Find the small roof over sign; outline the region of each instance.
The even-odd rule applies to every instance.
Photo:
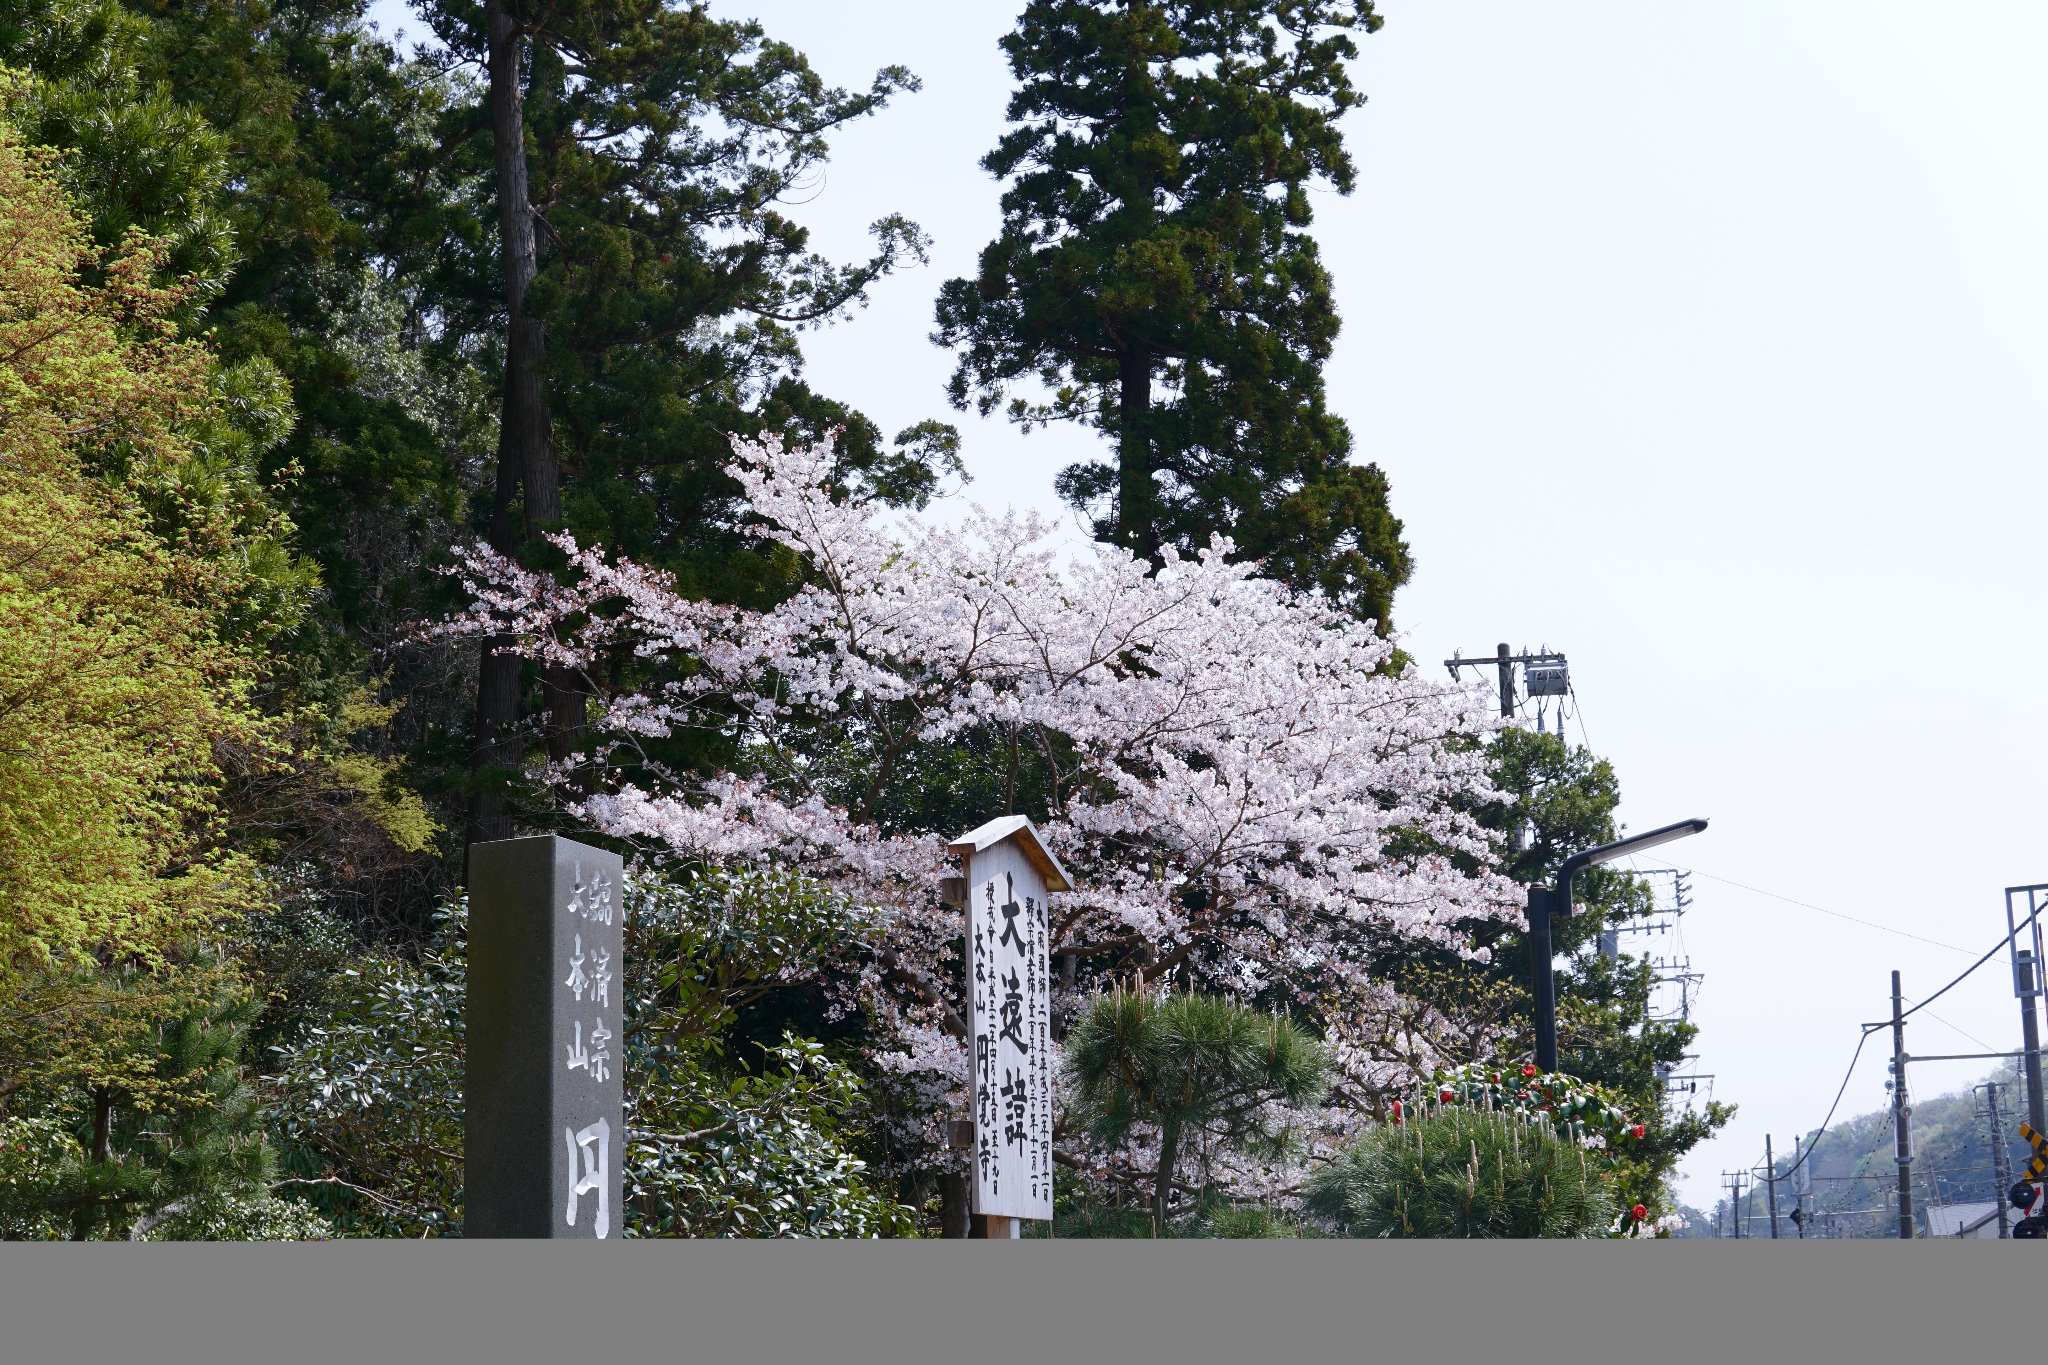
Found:
[[[972,855],[1014,837],[1027,858],[1043,877],[1049,891],[1071,891],[1073,884],[1058,860],[1046,846],[1032,822],[1025,815],[1013,815],[994,819],[960,836],[948,845],[948,852],[957,855]]]

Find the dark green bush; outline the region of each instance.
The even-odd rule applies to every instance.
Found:
[[[1366,1133],[1313,1175],[1307,1189],[1307,1209],[1349,1236],[1415,1238],[1581,1238],[1605,1235],[1615,1216],[1609,1177],[1598,1162],[1547,1123],[1532,1123],[1498,1112],[1448,1108],[1414,1115],[1405,1123],[1380,1126]]]

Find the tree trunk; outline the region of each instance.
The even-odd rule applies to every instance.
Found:
[[[1177,1163],[1177,1151],[1181,1128],[1179,1120],[1167,1119],[1161,1123],[1161,1146],[1154,1193],[1154,1216],[1158,1232],[1163,1233],[1166,1225],[1168,1205]]]
[[[100,1089],[93,1092],[94,1107],[91,1158],[95,1163],[106,1164],[112,1162],[111,1143],[111,1119],[114,1106],[110,1091]]]
[[[475,743],[472,759],[472,791],[468,840],[473,843],[508,838],[512,832],[504,807],[503,785],[507,775],[518,767],[522,754],[517,729],[520,717],[522,660],[511,652],[514,642],[511,636],[494,635],[484,638],[479,675]],[[512,506],[520,480],[516,464],[501,454],[489,531],[492,547],[502,554],[517,558],[522,541],[512,521]]]
[[[1157,489],[1154,479],[1150,426],[1153,356],[1144,350],[1126,350],[1119,355],[1120,377],[1118,524],[1124,546],[1156,566],[1161,563],[1156,518]]]
[[[941,1203],[942,1238],[967,1239],[970,1231],[970,1194],[967,1175],[955,1172],[939,1174],[938,1181]]]
[[[560,477],[541,377],[545,337],[540,321],[527,315],[523,300],[537,272],[537,247],[524,139],[522,70],[525,42],[504,0],[492,0],[486,7],[490,43],[488,65],[503,278],[508,324],[498,457],[499,469],[489,538],[501,554],[517,557],[528,539],[556,528],[561,520]],[[511,639],[494,635],[483,642],[478,691],[471,841],[505,838],[511,834],[501,787],[505,774],[518,766],[522,753],[518,735],[522,661],[507,652]],[[582,701],[573,672],[551,669],[544,674],[551,757],[566,757],[567,738],[582,723]],[[511,508],[515,489],[523,492],[523,536],[512,521]]]

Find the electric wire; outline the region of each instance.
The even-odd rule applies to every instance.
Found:
[[[1864,1045],[1873,1030],[1866,1027],[1860,1037],[1833,1103],[1818,1130],[1794,1163],[1778,1180],[1797,1172],[1810,1158],[1830,1125],[1860,1058]]]
[[[1861,925],[1966,955],[1969,950],[1888,926],[1815,905],[1708,873],[1693,867],[1687,869],[1689,875],[1698,875],[1740,889]]]
[[[1859,1059],[1864,1045],[1872,1034],[1903,1020],[1927,1006],[1965,979],[2003,948],[2023,929],[2028,928],[2048,904],[2036,909],[1981,957],[1962,973],[1932,994],[1901,1013],[1896,1020],[1862,1025],[1861,1032],[1855,1052],[1834,1101],[1814,1138],[1786,1175],[1793,1173],[1810,1158],[1821,1137],[1826,1131],[1840,1102]],[[1930,1012],[1930,1017],[1945,1023],[1936,1016]]]
[[[1899,1016],[1901,1020],[1912,1015],[1935,1001],[1973,973],[2009,944],[2024,929],[2028,928],[2040,915],[2043,909],[2048,909],[2048,903],[2036,908],[1969,967],[1934,993],[1907,1009]],[[1866,1025],[1866,1029],[1887,1026],[1882,1023],[1874,1026]]]
[[[1995,1052],[1997,1049],[1944,1018],[1929,1011],[1930,1017],[1981,1047],[1985,1048],[1989,1052]]]
[[[1568,681],[1568,692],[1575,709],[1574,714],[1579,721],[1583,740],[1586,748],[1590,751],[1593,747],[1583,719],[1583,710],[1576,695],[1575,686]]]

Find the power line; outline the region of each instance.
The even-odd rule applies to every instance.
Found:
[[[1942,1017],[1930,1011],[1930,1017],[1973,1042],[1989,1051],[1996,1051],[1997,1049]]]
[[[1865,1043],[1871,1034],[1891,1026],[1890,1021],[1878,1024],[1865,1024],[1861,1026],[1861,1035],[1851,1061],[1828,1113],[1822,1124],[1815,1134],[1812,1142],[1807,1145],[1804,1151],[1786,1174],[1789,1175],[1797,1171],[1801,1165],[1811,1158],[1818,1145],[1820,1138],[1826,1131],[1837,1109],[1856,1066]],[[2036,909],[2024,920],[1961,974],[1930,996],[1901,1013],[1898,1017],[1901,1020],[1924,1008],[1970,975],[2010,942],[2023,929],[2029,926],[2041,914],[2041,908],[2048,908],[2044,906]],[[1708,874],[1700,873],[1718,881],[1726,880]],[[1947,1022],[1941,1020],[1930,1012],[1930,1016],[1940,1022]],[[1774,893],[1761,893],[1769,896]],[[1732,885],[1739,885],[1735,883],[1728,883]]]
[[[1908,1017],[1929,1005],[1973,973],[2009,944],[2021,930],[2029,927],[2048,905],[2034,908],[2032,913],[1959,975],[1932,994],[1905,1011],[1901,1018]]]
[[[1724,878],[1692,867],[1689,872],[1743,890],[1879,930],[1966,955],[1969,950],[1877,923]]]
[[[1785,1174],[1790,1175],[1796,1173],[1812,1156],[1833,1118],[1860,1057],[1863,1046],[1874,1029],[1866,1027],[1861,1036],[1833,1103],[1819,1128],[1793,1165]]]

